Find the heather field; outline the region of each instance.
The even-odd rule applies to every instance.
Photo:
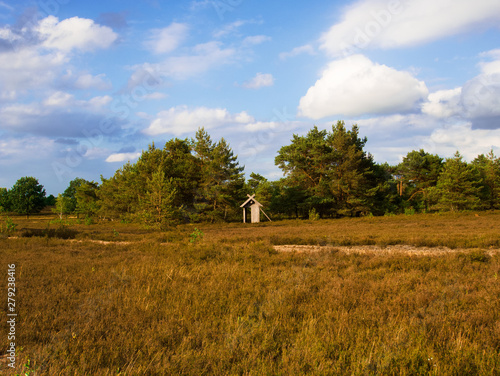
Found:
[[[3,279],[0,336],[0,375],[398,375],[500,375],[500,212],[425,214],[310,221],[281,221],[256,224],[215,224],[183,225],[161,232],[145,229],[133,224],[110,222],[86,224],[71,218],[57,224],[53,214],[11,218],[10,233],[6,233],[6,217],[1,217],[0,257]],[[11,264],[15,264],[16,344],[15,370],[8,367],[8,273]]]

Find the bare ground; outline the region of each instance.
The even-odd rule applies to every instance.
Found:
[[[355,253],[362,254],[373,254],[371,253],[386,254],[399,253],[406,254],[410,256],[423,256],[434,255],[436,256],[451,253],[466,252],[478,249],[455,248],[453,249],[446,247],[418,247],[407,245],[393,245],[382,247],[374,245],[356,246],[327,246],[305,245],[276,245],[272,247],[279,252],[295,252],[299,253],[310,252],[340,251],[346,254],[351,254]],[[487,252],[490,256],[500,253],[500,249],[497,248],[493,249],[488,249]]]

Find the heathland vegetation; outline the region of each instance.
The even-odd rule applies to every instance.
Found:
[[[284,146],[278,151],[275,162],[285,175],[278,181],[269,181],[258,173],[251,173],[245,182],[243,168],[224,139],[215,142],[203,128],[198,131],[194,139],[171,139],[161,149],[152,143],[135,163],[127,163],[110,178],[101,177],[101,183],[77,178],[71,181],[67,189],[56,198],[52,196],[46,198],[42,185],[33,177],[22,178],[10,189],[0,188],[0,211],[12,211],[28,216],[39,211],[46,205],[53,205],[61,220],[67,215],[76,214],[87,222],[103,219],[116,219],[127,222],[136,222],[148,227],[161,229],[181,223],[228,222],[240,219],[239,204],[245,200],[248,193],[253,193],[274,219],[299,218],[330,218],[389,215],[405,213],[500,209],[500,159],[491,152],[487,155],[481,154],[468,164],[458,152],[447,160],[422,150],[409,152],[399,165],[379,164],[364,149],[367,139],[359,137],[359,128],[354,124],[349,131],[340,120],[330,131],[313,128],[304,136],[293,135],[290,145]]]
[[[10,237],[0,237],[0,265],[16,264],[17,348],[15,370],[10,370],[0,355],[0,374],[25,375],[419,375],[498,375],[500,371],[500,282],[500,212],[461,213],[457,212],[316,220],[287,220],[253,224],[185,224],[160,231],[133,223],[102,221],[98,224],[86,224],[73,216],[61,223],[58,215],[46,210],[37,215],[12,217]],[[318,252],[278,252],[276,245],[295,244],[323,246]],[[0,325],[0,338],[7,338],[7,325]],[[7,307],[5,298],[0,314],[6,318]],[[7,343],[0,341],[0,354],[5,354]]]

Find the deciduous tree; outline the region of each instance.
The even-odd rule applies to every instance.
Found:
[[[44,188],[35,177],[23,177],[18,180],[11,189],[10,194],[13,210],[20,214],[24,214],[28,219],[30,214],[39,213],[45,206],[45,199],[46,193]]]

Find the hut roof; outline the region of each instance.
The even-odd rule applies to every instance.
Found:
[[[262,207],[263,205],[258,202],[255,198],[255,194],[251,195],[251,196],[247,194],[247,195],[249,198],[241,205],[240,206],[241,208],[250,206],[256,204]]]

